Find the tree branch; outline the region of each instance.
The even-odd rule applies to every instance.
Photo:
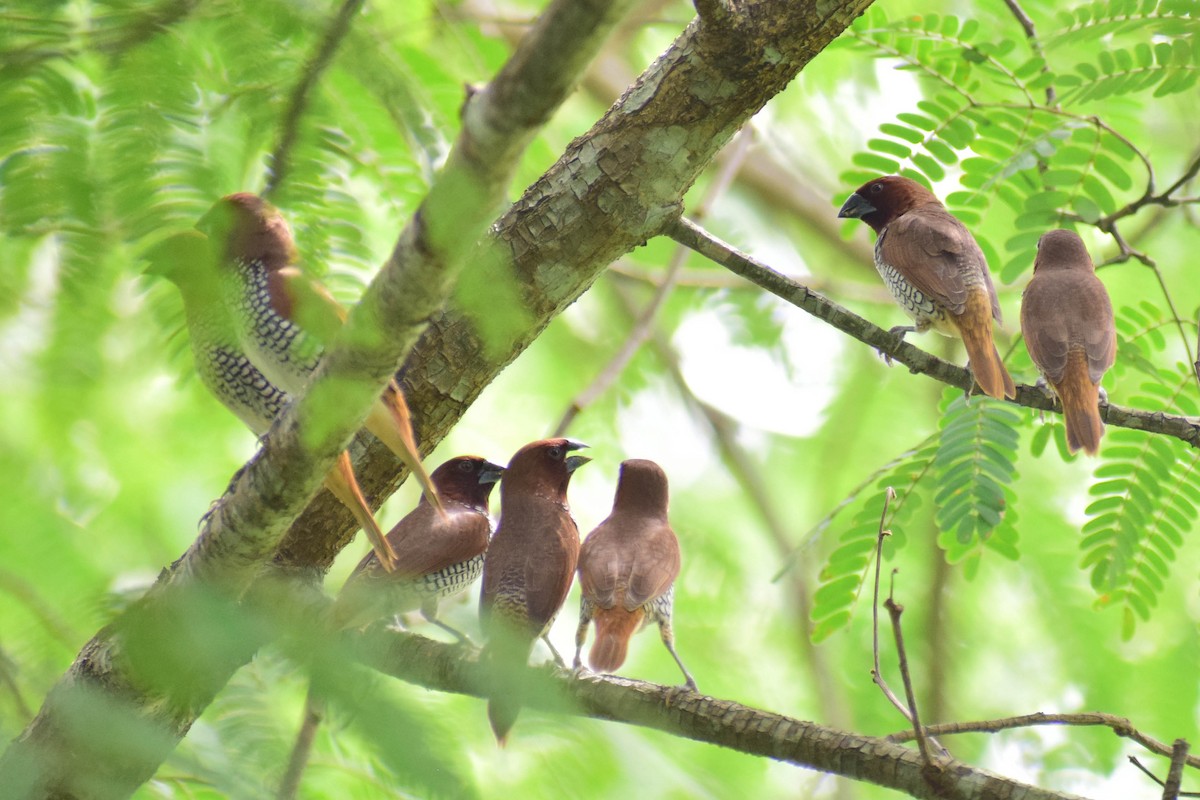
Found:
[[[994,733],[1004,730],[1029,727],[1052,725],[1079,726],[1084,727],[1101,726],[1110,728],[1116,735],[1136,742],[1152,753],[1172,758],[1173,747],[1146,735],[1135,728],[1129,719],[1109,714],[1094,712],[1051,714],[1038,712],[1033,714],[994,720],[925,725],[927,735],[944,736],[966,733]],[[897,732],[886,737],[890,741],[901,742],[910,741],[914,735],[912,729]],[[1185,757],[1187,766],[1200,769],[1200,757],[1189,755]]]
[[[335,53],[350,29],[352,20],[362,7],[364,0],[345,0],[328,26],[312,58],[305,66],[300,80],[292,90],[280,128],[279,140],[269,158],[269,175],[261,196],[268,199],[285,180],[290,169],[291,153],[298,135],[300,121],[307,108],[310,95],[318,80],[330,64]]]
[[[940,359],[906,342],[900,337],[882,329],[844,308],[748,257],[683,218],[668,226],[666,234],[795,306],[819,318],[892,359],[909,367],[912,372],[927,375],[943,383],[970,391],[975,383],[968,370]],[[1175,437],[1194,447],[1200,447],[1200,419],[1190,417],[1133,409],[1102,403],[1101,414],[1107,424]],[[1035,386],[1019,385],[1014,404],[1045,411],[1056,411],[1054,400]]]
[[[124,797],[149,778],[232,671],[255,651],[253,635],[242,641],[213,630],[196,630],[199,609],[220,618],[248,585],[318,487],[334,458],[352,440],[370,407],[431,318],[445,301],[473,243],[482,235],[529,139],[565,97],[625,5],[591,0],[555,0],[489,86],[471,98],[464,111],[462,129],[447,164],[399,240],[389,260],[369,288],[316,371],[308,388],[273,425],[260,451],[235,475],[225,496],[202,521],[200,536],[139,604],[91,640],[48,697],[39,714],[0,759],[0,785],[20,787],[14,796]],[[138,730],[146,745],[114,753],[115,741],[88,729],[80,714],[98,703],[125,708],[124,722]],[[212,664],[192,667],[184,654],[199,641],[213,648]],[[154,665],[165,662],[174,668],[160,675]],[[341,538],[341,532],[320,531],[324,538]],[[193,668],[203,674],[191,681]],[[174,669],[187,676],[171,678]]]
[[[946,783],[952,784],[958,798],[1021,797],[1027,800],[1075,797],[1019,783],[951,759],[934,759],[944,774],[937,787],[926,779],[924,762],[918,753],[877,738],[849,733],[674,687],[608,676],[587,675],[578,679],[550,664],[529,671],[529,689],[523,700],[528,707],[559,714],[575,714],[641,726],[679,736],[895,789],[916,798],[939,798]],[[351,641],[357,655],[365,663],[389,675],[431,689],[486,698],[489,675],[479,663],[476,652],[464,657],[461,646],[435,642],[417,635],[375,627]]]

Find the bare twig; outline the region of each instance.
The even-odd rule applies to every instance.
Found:
[[[1049,73],[1049,69],[1045,62],[1045,54],[1033,20],[1026,13],[1017,0],[1004,0],[1006,5],[1022,27],[1033,53],[1043,61],[1042,74]],[[1056,106],[1056,94],[1052,85],[1048,85],[1045,90],[1047,106]]]
[[[577,415],[603,395],[620,376],[652,332],[660,311],[674,288],[679,274],[691,253],[689,248],[679,244],[674,250],[664,278],[658,286],[651,300],[637,317],[620,349],[584,390],[574,397],[551,435],[555,437],[564,436]],[[732,156],[723,160],[714,180],[692,214],[702,218],[707,215],[711,206],[727,189],[738,172],[753,139],[753,128],[745,127],[731,145]]]
[[[261,195],[268,199],[285,180],[290,169],[291,154],[297,138],[301,119],[307,108],[311,93],[318,80],[330,64],[335,53],[348,32],[352,21],[363,5],[364,0],[345,0],[325,31],[315,53],[305,66],[300,80],[292,90],[280,127],[280,136],[268,162],[268,176]]]
[[[1040,712],[1032,714],[993,720],[936,724],[925,726],[927,735],[942,736],[970,733],[996,733],[1004,730],[1049,725],[1060,725],[1082,727],[1108,727],[1118,736],[1132,740],[1153,753],[1168,757],[1172,755],[1172,747],[1137,730],[1128,718],[1097,712],[1050,714]],[[914,738],[911,729],[892,733],[886,738],[890,741],[903,742]],[[1186,765],[1200,770],[1200,758],[1189,754],[1186,758]]]
[[[922,758],[927,765],[932,765],[926,734],[921,724],[903,640],[901,621],[903,606],[895,602],[890,589],[889,596],[884,604],[889,613],[894,633],[894,637],[897,649],[898,661],[906,696],[908,713]]]
[[[937,358],[816,293],[750,258],[685,219],[678,219],[666,228],[666,234],[779,297],[908,367],[913,372],[927,375],[944,383],[968,391],[973,385],[973,379],[966,369]],[[1200,419],[1160,412],[1131,409],[1102,403],[1101,414],[1107,424],[1171,436],[1179,439],[1194,447],[1200,446]],[[1054,402],[1036,386],[1020,385],[1013,404],[1046,411],[1056,411]]]
[[[880,662],[879,631],[879,600],[883,541],[892,533],[884,527],[890,502],[896,495],[894,489],[890,486],[886,489],[883,509],[881,514],[876,546],[876,559],[872,608],[873,660],[873,667],[871,671],[872,680],[881,690],[887,699],[912,723],[913,719],[908,708],[892,691],[883,677]]]
[[[1168,775],[1164,785],[1163,800],[1176,800],[1180,795],[1183,771],[1189,748],[1188,742],[1182,738],[1177,738],[1173,743],[1171,760]]]

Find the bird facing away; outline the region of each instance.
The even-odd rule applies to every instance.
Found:
[[[208,235],[218,250],[216,264],[222,296],[234,322],[240,344],[251,362],[272,382],[291,394],[301,393],[323,355],[325,345],[333,340],[346,318],[346,312],[323,286],[304,275],[297,267],[297,252],[289,226],[277,209],[254,194],[238,193],[221,198],[199,222],[197,228]],[[365,426],[406,464],[438,512],[443,509],[432,480],[420,461],[407,403],[396,381],[392,379],[367,416]]]
[[[275,418],[290,401],[289,395],[273,383],[253,364],[242,349],[233,318],[221,298],[221,290],[208,238],[198,231],[187,231],[172,236],[150,249],[143,257],[150,262],[145,274],[163,277],[175,284],[182,294],[191,348],[198,375],[207,389],[257,436],[265,435]],[[348,452],[343,451],[325,479],[325,485],[353,514],[367,536],[386,569],[394,565],[394,557],[353,473]]]
[[[487,506],[491,492],[504,469],[478,456],[459,456],[440,465],[431,476],[445,505],[446,514],[438,514],[425,497],[386,535],[397,555],[397,567],[392,573],[385,572],[372,552],[362,559],[344,584],[329,614],[333,629],[358,628],[400,612],[420,608],[425,618],[464,641],[465,637],[436,618],[438,601],[463,591],[480,576],[491,529]],[[276,796],[281,800],[291,800],[296,796],[316,732],[324,716],[324,701],[310,686],[302,722]]]
[[[1000,307],[984,255],[968,229],[948,212],[933,193],[913,180],[899,176],[885,176],[865,183],[845,201],[837,216],[862,219],[876,232],[875,265],[896,302],[915,320],[915,327],[897,327],[893,332],[934,330],[963,339],[975,380],[987,395],[999,399],[1016,397],[1015,386],[1001,360],[993,341],[993,321],[1002,322]]]
[[[393,527],[386,537],[396,555],[396,566],[393,572],[386,572],[373,552],[363,557],[344,585],[332,609],[333,625],[338,628],[359,627],[394,614],[419,608],[426,619],[448,630],[436,617],[439,600],[458,594],[480,577],[492,529],[488,512],[489,496],[505,469],[478,456],[459,456],[440,465],[431,475],[447,513],[439,515],[423,495],[414,510]],[[450,631],[461,639],[461,633]]]
[[[546,635],[565,600],[574,576],[580,547],[578,529],[567,504],[567,486],[575,470],[591,459],[569,453],[587,446],[568,439],[556,438],[532,442],[519,449],[509,461],[500,490],[501,512],[499,523],[484,561],[480,611],[481,625],[487,640],[481,660],[491,668],[497,684],[507,684],[504,689],[497,688],[488,701],[488,717],[498,741],[502,746],[520,710],[519,674],[526,666],[535,640]]]
[[[1021,328],[1031,359],[1062,402],[1069,452],[1074,453],[1081,449],[1096,456],[1104,429],[1099,410],[1099,385],[1103,375],[1115,361],[1116,341],[1113,310],[1106,288],[1096,275],[1091,257],[1079,235],[1067,230],[1052,230],[1040,238],[1032,277],[1022,296]]]
[[[581,652],[590,622],[595,621],[596,639],[588,656],[591,667],[600,672],[614,672],[623,664],[631,636],[651,621],[658,624],[662,641],[683,673],[688,687],[695,691],[697,685],[676,652],[672,627],[673,585],[681,566],[680,547],[668,520],[668,479],[660,466],[651,460],[633,459],[622,462],[612,512],[582,543],[578,567],[581,589],[580,619],[576,634],[575,668],[581,667]]]

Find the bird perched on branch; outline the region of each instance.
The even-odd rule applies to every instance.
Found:
[[[491,491],[504,472],[503,468],[477,456],[459,456],[440,465],[431,476],[445,505],[446,515],[438,514],[425,497],[386,536],[398,557],[395,571],[385,572],[373,552],[362,559],[344,584],[330,612],[330,624],[337,630],[361,627],[394,614],[419,608],[425,618],[465,642],[467,638],[437,618],[438,601],[462,592],[480,576],[492,528],[487,508]],[[324,701],[310,687],[301,724],[277,796],[281,800],[295,798],[317,729],[324,715]]]
[[[519,449],[507,465],[501,488],[501,518],[484,562],[480,610],[481,625],[488,640],[481,659],[492,669],[497,688],[488,701],[488,717],[499,744],[503,745],[520,709],[520,673],[525,668],[535,640],[546,635],[565,600],[574,576],[580,547],[578,529],[570,513],[566,493],[572,474],[590,458],[570,453],[587,446],[561,437],[533,442]]]
[[[631,636],[651,621],[658,624],[662,641],[683,673],[688,687],[695,691],[697,685],[675,650],[672,627],[673,585],[681,566],[680,547],[668,520],[668,480],[662,469],[652,460],[633,459],[622,462],[612,512],[583,542],[578,567],[581,589],[581,606],[574,667],[581,668],[581,654],[590,621],[595,621],[596,639],[588,656],[591,667],[600,672],[614,672],[624,663]]]
[[[1062,403],[1069,452],[1074,453],[1082,449],[1090,455],[1097,454],[1104,427],[1099,411],[1100,380],[1115,359],[1116,341],[1113,310],[1106,288],[1096,275],[1092,259],[1078,234],[1065,230],[1054,230],[1043,235],[1039,240],[1033,275],[1022,296],[1021,329],[1031,358]]]
[[[347,314],[323,286],[304,275],[297,267],[297,253],[289,225],[273,206],[251,193],[237,193],[220,199],[196,226],[214,242],[220,291],[237,329],[239,342],[252,363],[270,380],[289,394],[301,393],[323,355],[325,346],[338,334]],[[420,482],[430,502],[439,512],[443,509],[432,480],[420,461],[407,403],[396,381],[391,379],[365,421],[368,430],[387,445]]]
[[[336,628],[358,627],[390,615],[419,608],[425,618],[462,639],[462,635],[437,620],[438,601],[462,591],[480,577],[492,529],[487,507],[492,490],[505,469],[478,456],[460,456],[447,461],[434,470],[431,476],[445,507],[446,514],[438,514],[423,496],[417,507],[392,528],[386,537],[397,558],[394,571],[385,571],[374,553],[367,553],[344,584],[332,609],[332,622]]]
[[[934,330],[963,339],[974,378],[986,395],[999,399],[1015,397],[1015,386],[1001,360],[993,341],[993,321],[1002,322],[997,295],[982,251],[967,228],[951,215],[933,193],[912,179],[892,175],[869,181],[848,197],[837,216],[862,219],[876,232],[875,265],[896,302],[914,319],[916,325],[893,328],[893,332]]]
[[[143,257],[150,262],[145,274],[163,277],[175,284],[182,295],[193,358],[202,384],[257,436],[265,435],[275,418],[290,401],[289,395],[273,383],[254,365],[242,349],[234,319],[222,300],[220,283],[208,237],[197,231],[187,231],[169,237],[149,250]],[[352,512],[369,539],[381,563],[389,570],[394,564],[394,556],[355,478],[348,453],[343,451],[325,480],[326,487]]]

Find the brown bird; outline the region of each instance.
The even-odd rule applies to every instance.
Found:
[[[498,742],[503,745],[521,707],[517,673],[525,668],[535,640],[546,635],[565,600],[574,576],[580,546],[578,529],[570,513],[566,496],[569,480],[576,469],[591,459],[569,453],[587,446],[561,437],[533,442],[519,449],[507,466],[501,488],[501,518],[484,562],[480,610],[481,625],[488,640],[481,659],[493,669],[498,683],[510,685],[493,693],[488,704],[488,717]]]
[[[899,176],[886,176],[867,182],[847,199],[837,216],[862,219],[876,232],[875,265],[896,302],[914,319],[916,326],[892,328],[893,332],[933,330],[963,339],[975,379],[985,394],[998,399],[1015,397],[1015,386],[1001,360],[993,340],[993,321],[1002,322],[1000,307],[984,255],[966,227],[951,215],[933,193],[913,180]]]
[[[1022,296],[1021,327],[1029,355],[1062,402],[1069,451],[1073,453],[1082,448],[1090,455],[1097,454],[1104,427],[1099,412],[1099,382],[1115,360],[1116,340],[1113,310],[1105,285],[1096,276],[1092,260],[1080,236],[1068,230],[1054,230],[1043,235],[1039,240],[1033,275]]]
[[[196,226],[220,247],[216,263],[222,295],[237,330],[239,342],[249,359],[266,377],[289,394],[302,392],[324,353],[324,345],[335,338],[347,314],[323,286],[307,277],[295,266],[298,257],[291,231],[281,214],[267,202],[252,194],[242,193],[222,197]],[[407,403],[396,381],[392,379],[367,416],[366,427],[402,460],[421,484],[432,505],[441,512],[442,506],[431,478],[420,461]]]
[[[395,570],[386,573],[373,551],[363,558],[346,581],[332,609],[333,624],[338,628],[359,627],[390,615],[419,608],[425,618],[461,639],[466,638],[437,619],[438,601],[462,591],[480,577],[492,527],[488,512],[489,496],[505,469],[478,456],[460,456],[443,463],[431,474],[447,513],[439,515],[423,496],[416,508],[393,527],[386,537],[397,557]]]
[[[151,248],[143,257],[150,262],[145,274],[163,277],[175,284],[182,294],[191,348],[198,375],[207,389],[257,436],[265,435],[275,418],[290,401],[289,395],[271,382],[247,357],[241,346],[233,319],[221,298],[221,290],[208,239],[198,231],[187,231],[170,237]],[[385,568],[392,568],[394,557],[353,473],[348,452],[342,451],[334,468],[325,478],[325,485],[355,516]]]
[[[583,542],[578,567],[581,589],[580,620],[576,635],[575,668],[581,668],[581,652],[586,639],[589,622],[595,621],[596,639],[588,658],[592,668],[600,672],[614,672],[623,664],[631,636],[651,621],[658,624],[662,641],[680,668],[690,689],[696,690],[696,683],[675,650],[672,627],[673,585],[681,566],[680,547],[668,520],[668,480],[662,469],[652,460],[633,459],[622,462],[612,512]]]
[[[397,556],[397,568],[388,574],[372,552],[361,560],[343,586],[329,614],[334,629],[356,628],[419,607],[425,618],[465,642],[466,636],[437,619],[437,603],[464,590],[480,576],[491,530],[488,507],[491,491],[504,472],[503,468],[477,456],[459,456],[444,463],[432,472],[432,478],[445,505],[446,515],[438,514],[425,497],[386,535]],[[310,687],[301,724],[276,798],[290,800],[296,796],[317,730],[324,715],[324,702]]]

